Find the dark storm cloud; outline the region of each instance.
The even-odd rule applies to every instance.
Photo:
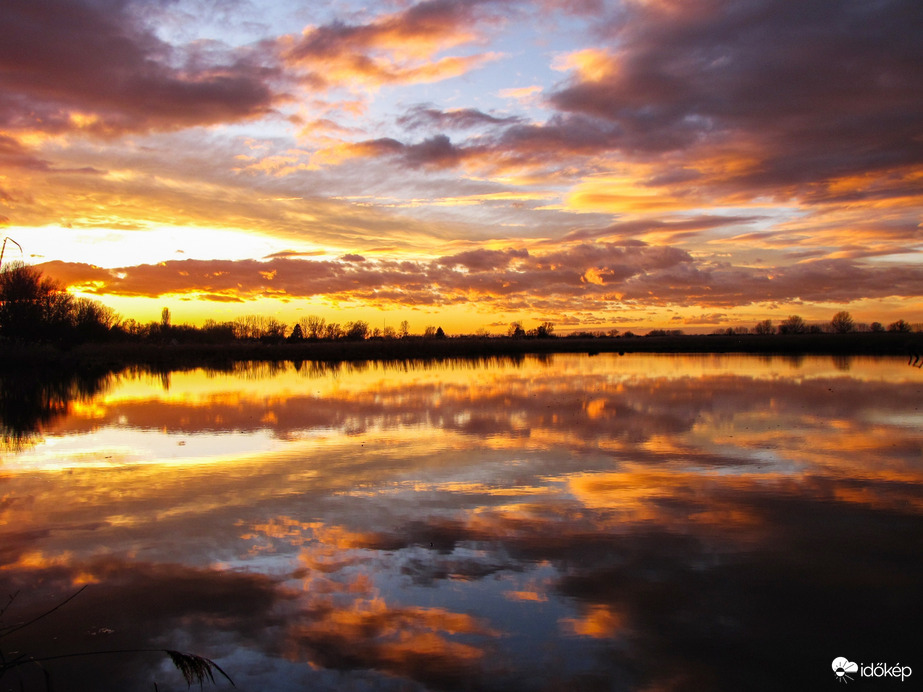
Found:
[[[756,152],[764,160],[744,176],[747,185],[790,185],[923,162],[919,123],[923,117],[923,84],[918,76],[923,54],[918,27],[923,25],[923,5],[912,0],[826,2],[817,0],[794,3],[764,0],[734,3],[698,0],[692,2],[634,3],[625,7],[604,29],[603,42],[619,47],[596,64],[594,74],[582,73],[551,95],[551,103],[563,112],[600,119],[613,148],[639,157],[692,147],[726,144]]]
[[[59,132],[79,128],[106,135],[137,131],[167,130],[241,120],[263,115],[270,111],[275,97],[267,82],[275,75],[271,69],[263,67],[255,54],[227,52],[208,57],[194,51],[180,52],[162,41],[133,17],[131,4],[122,0],[9,0],[0,5],[0,22],[5,36],[0,44],[0,87],[5,97],[0,105],[0,125],[13,128],[39,127],[45,131]]]

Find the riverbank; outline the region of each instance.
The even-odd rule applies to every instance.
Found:
[[[130,343],[85,344],[70,348],[55,348],[50,345],[0,345],[0,367],[37,366],[76,368],[86,367],[110,369],[132,366],[172,368],[230,364],[243,361],[318,361],[329,362],[375,360],[384,361],[459,358],[504,357],[534,354],[573,353],[745,353],[795,355],[865,355],[923,357],[923,333],[876,333],[788,335],[686,335],[677,336],[519,339],[513,338],[466,337],[435,339],[413,337],[402,339],[372,339],[360,341],[312,341],[271,344],[248,342],[224,344],[162,344]]]

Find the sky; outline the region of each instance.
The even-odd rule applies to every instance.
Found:
[[[704,332],[797,314],[814,323],[847,309],[858,322],[923,321],[923,4],[916,0],[469,0],[297,2],[293,0],[3,0],[0,7],[0,233],[8,237],[3,262],[21,260],[132,319],[154,321],[169,306],[174,321],[194,324],[258,313],[292,323],[311,314],[342,323],[362,319],[377,329],[408,321],[412,333],[437,324],[450,333],[505,332],[510,322],[554,322],[557,331],[659,328]]]

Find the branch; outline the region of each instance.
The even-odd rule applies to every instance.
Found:
[[[15,626],[0,634],[0,639],[8,635],[31,625],[61,608],[85,590],[90,585],[85,585],[76,592],[54,607],[38,616],[22,624]]]

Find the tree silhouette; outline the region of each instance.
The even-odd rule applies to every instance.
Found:
[[[541,338],[549,338],[553,336],[554,328],[554,324],[548,321],[546,321],[537,327],[535,333],[536,337]]]
[[[369,326],[367,322],[361,320],[357,320],[352,322],[348,322],[345,326],[345,331],[344,338],[351,340],[362,340],[366,339],[369,332]]]
[[[774,333],[774,328],[770,319],[766,319],[758,323],[755,328],[755,333],[759,335],[769,335]]]
[[[900,319],[890,324],[889,323],[887,330],[890,332],[911,332],[912,330],[911,325],[902,319]]]
[[[296,323],[293,328],[292,332],[288,338],[289,342],[300,342],[304,340],[303,330],[300,324]]]
[[[849,312],[845,311],[840,311],[834,315],[830,323],[831,328],[834,333],[843,334],[855,331],[855,324],[853,319]]]
[[[780,334],[803,334],[807,332],[807,327],[803,319],[797,315],[791,315],[779,325],[778,330]]]
[[[37,269],[17,262],[9,264],[0,271],[0,334],[8,338],[27,341],[34,341],[53,336],[55,331],[62,331],[66,326],[72,299],[58,283],[46,277]]]

